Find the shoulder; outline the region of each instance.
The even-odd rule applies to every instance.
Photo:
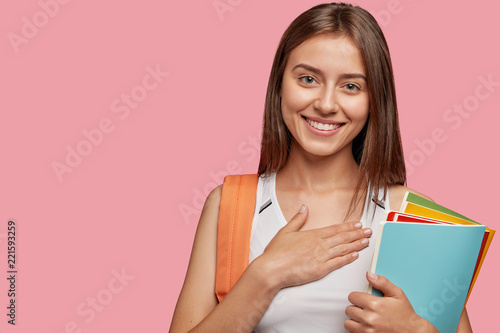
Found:
[[[219,185],[212,190],[207,197],[206,201],[205,202],[205,206],[210,205],[210,206],[215,205],[218,207],[218,205],[219,205],[222,193],[222,185]]]
[[[195,236],[195,239],[199,238],[208,239],[216,239],[218,219],[219,215],[219,209],[221,197],[222,189],[222,185],[219,185],[212,190],[208,195],[206,199],[200,215],[198,224]]]
[[[200,224],[204,219],[205,221],[204,217],[208,217],[212,221],[216,221],[218,218],[219,208],[221,199],[222,191],[222,185],[219,185],[212,190],[207,197],[204,204],[200,219]]]
[[[405,186],[401,185],[393,185],[389,187],[389,203],[392,210],[399,210],[403,201],[405,194],[407,191],[413,193],[429,200],[433,201],[431,198],[423,194]]]

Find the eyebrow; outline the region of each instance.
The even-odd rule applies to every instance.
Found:
[[[306,64],[299,64],[292,68],[292,72],[293,71],[298,68],[302,68],[306,70],[310,71],[319,75],[322,75],[323,73],[321,70]],[[344,73],[339,76],[340,79],[344,79],[359,78],[364,80],[367,81],[366,77],[363,75],[359,73]]]

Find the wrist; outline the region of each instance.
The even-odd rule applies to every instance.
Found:
[[[261,255],[251,262],[248,268],[250,271],[260,283],[262,286],[268,293],[275,294],[281,289],[283,288],[282,279],[278,272],[272,264]]]

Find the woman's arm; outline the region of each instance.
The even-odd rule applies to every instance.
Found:
[[[210,194],[207,198],[203,208],[196,232],[190,259],[186,275],[173,316],[170,329],[170,332],[187,332],[199,323],[202,319],[208,315],[217,304],[217,300],[214,293],[212,292],[215,285],[215,273],[217,222],[215,218],[220,200],[221,189],[217,186]]]
[[[201,215],[186,276],[173,317],[170,332],[250,332],[260,320],[278,291],[282,288],[306,283],[319,279],[328,273],[353,261],[358,257],[357,252],[367,246],[366,238],[372,233],[370,229],[361,229],[361,224],[352,222],[312,230],[300,231],[308,217],[308,210],[305,206],[278,232],[265,249],[264,253],[251,263],[219,305],[214,292],[216,261],[217,223],[221,192],[221,188],[217,187],[208,197]]]
[[[171,323],[170,332],[208,332],[220,332],[224,331],[245,332],[250,332],[264,313],[277,291],[275,287],[271,286],[265,279],[265,267],[259,267],[259,262],[252,263],[231,291],[219,306],[214,290],[215,282],[217,229],[218,211],[220,202],[221,190],[220,186],[211,192],[206,201],[202,212],[196,233],[191,256],[186,276]]]

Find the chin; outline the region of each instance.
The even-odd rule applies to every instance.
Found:
[[[339,147],[325,146],[314,146],[304,147],[303,145],[302,150],[304,151],[308,154],[313,156],[322,157],[328,157],[330,156],[339,154],[339,153],[344,151],[347,147],[337,148]]]

